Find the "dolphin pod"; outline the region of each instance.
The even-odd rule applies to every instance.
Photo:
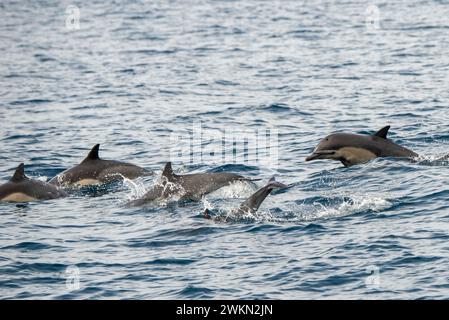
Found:
[[[134,179],[139,177],[153,175],[153,171],[128,163],[114,160],[104,160],[99,157],[99,144],[96,144],[80,163],[60,173],[47,182],[31,179],[25,175],[24,164],[20,164],[9,181],[0,186],[0,201],[13,202],[24,202],[54,199],[67,196],[64,188],[105,184],[126,179]],[[344,133],[334,133],[327,136],[320,141],[306,161],[325,159],[340,161],[343,165],[347,167],[363,163],[379,157],[414,158],[420,157],[417,153],[393,142],[387,137],[390,126],[386,126],[377,132],[371,135]],[[229,172],[186,174],[182,175],[174,173],[171,162],[168,162],[165,166],[158,182],[139,199],[129,202],[130,206],[144,205],[155,200],[176,197],[180,200],[187,200],[198,201],[204,196],[234,182],[243,181],[251,182],[259,179],[251,179]],[[288,186],[275,181],[273,177],[267,184],[258,190],[233,211],[234,216],[242,216],[245,212],[255,213],[266,198],[274,189],[283,188]],[[207,218],[211,218],[210,211],[206,210],[203,215]],[[437,160],[449,160],[449,154]],[[221,219],[217,216],[215,220]]]
[[[67,195],[63,188],[77,186],[87,186],[105,184],[121,180],[125,178],[134,179],[138,177],[152,175],[152,171],[128,163],[112,160],[104,160],[99,157],[99,144],[96,144],[81,163],[60,173],[51,179],[48,183],[31,179],[25,176],[23,163],[19,166],[10,181],[0,186],[0,201],[15,202],[24,202],[53,199]],[[156,184],[140,199],[130,202],[129,205],[138,205],[153,201],[157,199],[177,196],[182,200],[190,200],[197,201],[205,195],[237,181],[255,181],[236,174],[227,172],[211,173],[203,173],[179,175],[174,173],[170,161],[165,166],[161,176],[162,181]]]

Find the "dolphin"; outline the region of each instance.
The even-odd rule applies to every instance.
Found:
[[[272,177],[265,186],[258,190],[242,203],[241,203],[239,207],[231,212],[232,216],[235,217],[241,216],[245,214],[250,213],[254,214],[259,208],[262,203],[271,192],[275,189],[283,189],[289,187],[282,183],[276,181],[274,177]],[[211,217],[209,208],[204,211],[204,218],[210,219]],[[229,217],[216,217],[216,220],[221,220],[227,221]]]
[[[14,174],[10,180],[4,184],[0,186],[0,201],[19,202],[26,202],[40,200],[48,200],[66,196],[66,193],[55,186],[45,182],[28,178],[25,174],[24,169],[24,165],[22,162],[17,168]]]
[[[389,140],[387,136],[390,126],[387,126],[372,135],[365,135],[345,133],[336,133],[328,136],[321,140],[311,155],[306,158],[306,162],[319,159],[329,159],[341,161],[342,164],[347,167],[366,162],[378,157],[417,158],[418,154]]]
[[[172,163],[168,162],[165,166],[161,176],[162,180],[158,183],[141,198],[133,201],[128,204],[133,205],[140,205],[158,199],[165,199],[174,196],[179,196],[181,200],[189,200],[198,201],[205,195],[217,190],[234,182],[239,181],[255,181],[236,174],[227,172],[215,173],[203,173],[180,175],[174,174],[172,167]]]
[[[59,186],[69,186],[74,185],[83,186],[104,184],[122,180],[123,178],[134,179],[141,176],[153,175],[152,171],[150,171],[132,164],[111,160],[104,160],[99,157],[99,144],[96,144],[91,150],[85,159],[79,164],[71,168],[64,171],[51,179],[48,183]]]

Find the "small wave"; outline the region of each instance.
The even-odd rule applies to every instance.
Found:
[[[16,244],[7,246],[0,248],[3,250],[10,250],[8,249],[15,250],[41,250],[45,249],[54,248],[51,246],[43,243],[37,242],[21,242]]]
[[[197,287],[189,285],[178,292],[178,296],[182,298],[197,299],[209,299],[213,297],[213,292],[211,289],[203,287]]]
[[[287,104],[281,103],[276,103],[272,104],[263,108],[264,110],[273,112],[277,112],[290,111],[291,109]]]
[[[240,164],[226,164],[221,166],[211,169],[213,170],[209,170],[209,172],[249,172],[253,171],[258,173],[259,171],[259,167]]]
[[[216,81],[215,82],[215,83],[220,85],[227,86],[237,86],[240,84],[238,83],[226,80],[218,80]]]
[[[27,100],[19,100],[13,101],[9,104],[14,105],[29,105],[42,104],[51,103],[52,101],[53,100],[43,99],[29,99]]]
[[[43,54],[35,54],[34,56],[39,62],[43,62],[56,61],[56,59],[47,55]]]
[[[193,263],[197,261],[193,259],[156,259],[143,263],[146,265],[187,265]]]

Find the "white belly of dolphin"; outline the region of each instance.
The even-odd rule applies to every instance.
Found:
[[[368,150],[360,148],[352,147],[346,147],[339,149],[336,153],[337,156],[344,158],[351,162],[353,164],[361,163],[369,161],[377,157],[375,154]]]
[[[95,185],[99,185],[102,183],[99,180],[95,179],[84,179],[80,180],[75,183],[76,185],[85,186]]]
[[[20,192],[16,192],[18,193],[13,193],[1,199],[2,201],[17,202],[23,202],[36,201],[37,199]]]

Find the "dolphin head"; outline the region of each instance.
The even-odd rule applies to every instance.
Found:
[[[325,159],[340,160],[341,156],[338,151],[345,146],[344,139],[342,139],[342,134],[332,134],[328,136],[321,140],[314,150],[313,153],[306,158],[306,161],[309,161],[321,159]]]
[[[380,151],[373,139],[378,139],[370,136],[356,134],[342,133],[336,133],[328,136],[321,140],[311,155],[306,158],[306,161],[309,161],[321,159],[328,159],[340,161],[346,167],[361,163],[363,163],[375,158],[380,154]]]

